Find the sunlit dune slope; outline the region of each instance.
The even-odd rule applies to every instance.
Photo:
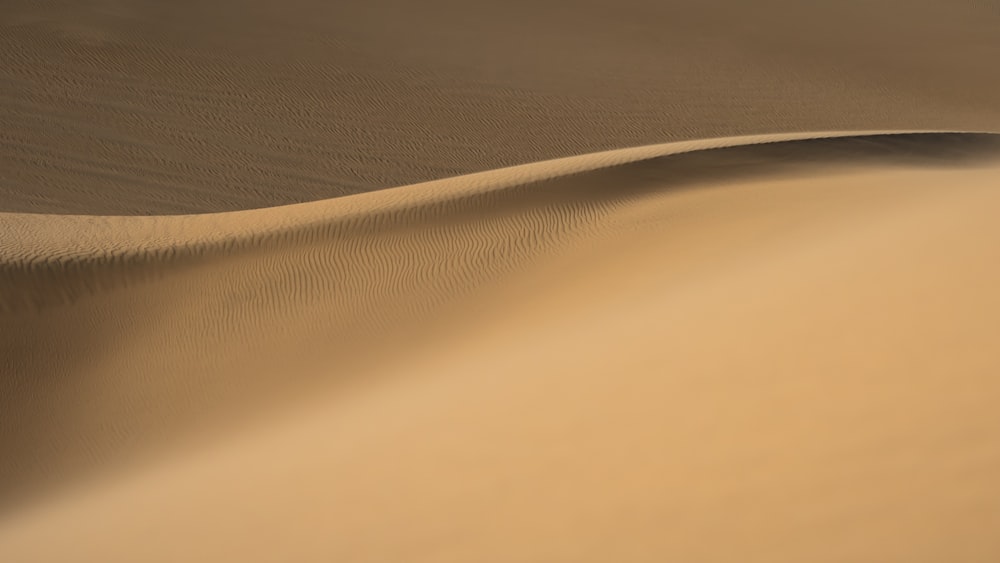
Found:
[[[845,135],[809,140],[814,134],[712,140],[627,149],[294,206],[222,214],[164,217],[0,215],[0,355],[3,359],[0,559],[14,561],[279,561],[590,561],[625,560],[747,561],[993,561],[1000,553],[1000,456],[997,409],[1000,329],[1000,161],[996,136],[971,134]]]

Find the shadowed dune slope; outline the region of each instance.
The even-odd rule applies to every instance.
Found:
[[[567,156],[668,141],[793,131],[910,129],[999,130],[1000,44],[996,1],[902,0],[799,1],[559,0],[458,1],[358,0],[4,0],[0,12],[0,211],[90,214],[177,214],[239,210],[310,201]]]
[[[991,561],[1000,551],[992,532],[1000,522],[1000,491],[989,477],[1000,470],[995,399],[1000,364],[989,343],[1000,340],[1000,226],[1000,141],[990,134],[846,132],[727,138],[633,148],[545,162],[306,204],[219,214],[152,217],[0,214],[0,512],[0,559],[23,561],[173,559],[151,535],[163,528],[184,560],[359,560],[462,561],[660,559],[667,553],[686,560],[815,560],[881,554],[880,560],[921,561],[964,548],[968,561]],[[41,534],[56,534],[61,544],[36,543]],[[275,536],[263,544],[251,540],[264,529]]]

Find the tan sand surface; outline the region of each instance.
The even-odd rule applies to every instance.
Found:
[[[996,4],[932,0],[802,3],[789,0],[456,2],[274,0],[9,0],[0,14],[0,562],[333,561],[751,561],[994,562],[1000,559],[1000,192],[1000,37]]]
[[[4,0],[0,12],[0,211],[106,214],[155,214],[234,210],[314,200],[595,151],[699,138],[800,131],[909,129],[1000,130],[998,8],[995,1],[917,0],[484,0]]]
[[[998,552],[1000,449],[996,448],[1000,296],[1000,242],[997,143],[991,136],[928,134],[789,141],[787,136],[671,144],[592,155],[296,206],[214,215],[150,217],[7,215],[3,259],[6,284],[2,330],[11,372],[4,389],[3,480],[8,512],[0,528],[0,556],[17,561],[115,560],[584,560],[677,558],[699,560],[936,560],[961,550],[963,560],[988,561]]]

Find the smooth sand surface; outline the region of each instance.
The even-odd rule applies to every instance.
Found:
[[[693,560],[936,560],[950,556],[987,561],[997,553],[1000,452],[996,447],[1000,297],[999,142],[989,135],[928,134],[793,141],[769,137],[672,144],[580,157],[338,199],[265,210],[179,217],[5,216],[4,258],[3,332],[10,373],[4,387],[3,482],[8,511],[0,529],[0,554],[11,560],[419,560],[658,560],[666,554]]]
[[[605,3],[316,2],[48,2],[8,2],[0,11],[0,486],[0,562],[92,561],[499,561],[998,561],[1000,553],[1000,159],[1000,126],[997,9],[987,4],[884,1],[805,7],[793,2]]]

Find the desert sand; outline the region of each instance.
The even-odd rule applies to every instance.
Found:
[[[48,1],[6,3],[0,10],[0,486],[0,561],[423,561],[996,561],[1000,555],[1000,193],[999,16],[996,6],[925,0],[854,3],[733,2],[345,2]]]

